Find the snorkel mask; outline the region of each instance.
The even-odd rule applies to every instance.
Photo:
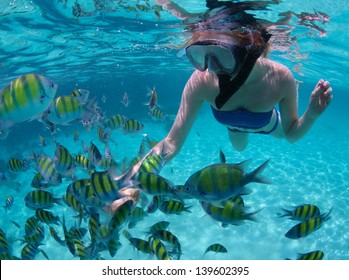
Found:
[[[221,42],[214,40],[202,40],[194,43],[186,47],[185,51],[190,61],[194,67],[200,71],[208,70],[217,74],[225,74],[232,75],[239,70],[247,55],[249,47],[243,47],[231,44]]]
[[[252,43],[246,46],[241,46],[222,42],[214,40],[205,40],[196,42],[188,46],[185,50],[188,57],[193,66],[200,71],[208,70],[215,73],[218,77],[220,90],[219,95],[216,97],[215,102],[217,108],[221,109],[231,96],[244,84],[251,72],[257,60],[262,53],[271,35],[264,30],[260,34],[264,40],[264,45],[256,47]]]

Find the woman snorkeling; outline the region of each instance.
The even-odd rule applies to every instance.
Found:
[[[187,82],[184,88],[179,109],[172,127],[168,135],[149,152],[163,155],[165,163],[169,161],[179,152],[189,133],[203,102],[208,102],[217,121],[226,126],[230,141],[237,151],[243,151],[248,144],[248,136],[252,133],[260,133],[283,138],[292,143],[297,141],[307,133],[321,114],[325,111],[332,99],[332,89],[328,81],[320,79],[316,85],[310,96],[309,104],[302,116],[298,118],[298,98],[297,85],[291,72],[286,66],[266,58],[271,35],[261,21],[256,20],[253,16],[245,12],[245,9],[264,9],[269,2],[240,2],[236,3],[228,2],[206,1],[209,11],[200,16],[200,21],[187,24],[192,35],[184,50],[189,60],[196,69]],[[194,15],[187,12],[172,1],[166,0],[157,0],[157,3],[162,5],[179,18],[192,21]],[[135,166],[133,170],[138,170],[140,163]]]

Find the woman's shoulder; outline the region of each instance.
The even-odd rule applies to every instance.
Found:
[[[289,68],[282,64],[270,59],[266,58],[261,58],[261,63],[264,67],[269,68],[267,69],[275,74],[273,75],[277,75],[280,79],[287,80],[293,80],[294,78],[292,73]]]

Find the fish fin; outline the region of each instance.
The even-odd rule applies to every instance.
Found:
[[[220,162],[222,163],[226,163],[226,159],[225,155],[222,150],[221,148],[220,151],[220,155],[219,153],[220,157]]]
[[[249,182],[255,182],[265,184],[271,184],[271,181],[261,176],[260,174],[266,167],[270,160],[269,158],[268,160],[267,160],[254,170],[252,172],[248,173],[246,177],[247,177]]]

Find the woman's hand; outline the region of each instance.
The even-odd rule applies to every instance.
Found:
[[[330,103],[333,97],[332,92],[332,88],[330,87],[330,83],[321,79],[317,84],[311,94],[310,100],[308,108],[308,113],[312,116],[316,117],[323,113],[324,111]]]
[[[159,5],[165,5],[171,2],[170,0],[155,0],[155,2]]]

